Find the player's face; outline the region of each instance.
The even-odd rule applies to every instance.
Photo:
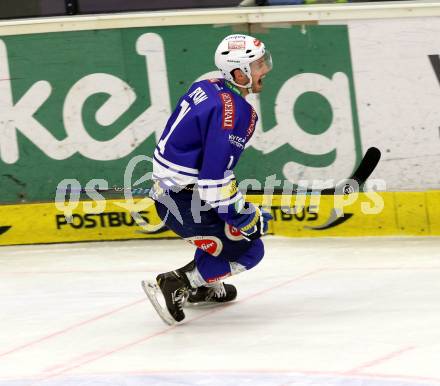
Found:
[[[265,55],[259,59],[255,61],[250,64],[252,80],[252,90],[254,93],[258,93],[262,91],[263,87],[263,80],[266,75],[272,68],[272,61],[270,53],[266,51]]]

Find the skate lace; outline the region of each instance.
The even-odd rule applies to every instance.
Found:
[[[183,309],[183,305],[186,299],[187,294],[186,296],[187,291],[184,289],[180,289],[182,288],[178,289],[173,293],[173,301],[176,305],[179,310],[182,311]]]
[[[209,288],[208,299],[217,298],[222,298],[226,296],[227,295],[226,290],[223,283],[221,282],[216,282],[208,285],[206,286]]]

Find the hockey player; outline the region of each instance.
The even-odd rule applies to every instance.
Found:
[[[152,296],[152,283],[143,282],[143,286],[162,318],[168,323],[184,320],[183,306],[185,302],[195,303],[208,301],[227,302],[236,299],[237,291],[233,285],[223,283],[222,279],[252,268],[261,260],[264,254],[264,247],[260,237],[266,232],[271,215],[250,203],[246,202],[238,189],[233,170],[253,133],[258,118],[256,112],[244,97],[251,93],[259,93],[263,88],[263,79],[272,67],[272,59],[264,44],[259,40],[247,35],[236,34],[225,37],[218,46],[215,53],[215,64],[225,78],[205,80],[194,83],[180,99],[166,126],[154,152],[153,171],[154,186],[151,193],[159,216],[171,230],[197,247],[194,259],[181,269],[157,275],[156,291],[159,287],[166,301],[166,306],[173,319],[169,319]]]

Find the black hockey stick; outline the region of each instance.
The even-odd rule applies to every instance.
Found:
[[[379,149],[375,147],[369,147],[366,152],[360,163],[352,176],[347,179],[343,183],[332,188],[318,189],[293,189],[293,191],[286,192],[281,189],[277,189],[271,190],[270,194],[286,194],[297,195],[304,194],[308,195],[313,193],[316,194],[326,195],[343,194],[348,194],[359,190],[359,187],[365,183],[375,169],[379,162],[381,157],[381,153]],[[246,192],[246,194],[254,195],[265,194],[265,190],[255,190]]]
[[[377,166],[381,157],[381,153],[379,149],[375,147],[369,147],[367,150],[359,165],[351,177],[347,179],[345,183],[332,188],[328,188],[320,190],[319,189],[313,190],[309,188],[306,190],[302,190],[294,189],[291,194],[310,194],[312,193],[325,195],[344,194],[352,193],[359,190],[359,187],[365,183]],[[122,195],[126,189],[130,190],[129,188],[123,189],[124,188],[118,189],[111,188],[106,190],[95,190],[99,193],[115,194]],[[252,190],[245,193],[250,195],[265,194],[264,190]],[[272,194],[280,194],[284,193],[282,189],[274,189]],[[144,189],[144,194],[138,194],[138,196],[146,196],[148,189]],[[87,193],[87,189],[81,189],[80,193]]]
[[[359,190],[359,187],[365,183],[377,166],[379,162],[381,157],[381,153],[379,149],[375,147],[371,147],[367,149],[367,150],[359,165],[352,176],[345,183],[330,189],[323,189],[320,193],[324,195],[332,195],[336,193],[343,194],[347,194],[352,193]]]

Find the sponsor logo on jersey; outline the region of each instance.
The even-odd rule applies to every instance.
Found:
[[[196,246],[198,248],[214,256],[218,256],[221,252],[223,248],[223,245],[220,239],[214,236],[192,236],[194,237],[185,238],[185,240]]]
[[[245,41],[243,40],[237,40],[233,41],[229,41],[228,44],[228,49],[230,50],[245,49]]]
[[[233,241],[243,240],[245,238],[244,237],[238,228],[235,227],[229,224],[225,223],[225,234],[227,237],[229,239]]]
[[[233,134],[229,134],[229,142],[240,149],[244,149],[246,141],[246,138],[243,138],[239,136]]]
[[[231,273],[228,272],[228,273],[215,277],[211,278],[206,279],[207,283],[212,283],[216,282],[220,280],[222,280],[232,275],[231,274]]]
[[[223,107],[222,118],[222,128],[225,129],[232,129],[234,125],[235,107],[232,95],[229,93],[220,93],[220,95]]]
[[[252,108],[252,110],[250,122],[248,129],[247,127],[246,136],[246,140],[247,140],[252,137],[253,134],[255,130],[255,127],[257,119],[257,114],[254,108]]]

